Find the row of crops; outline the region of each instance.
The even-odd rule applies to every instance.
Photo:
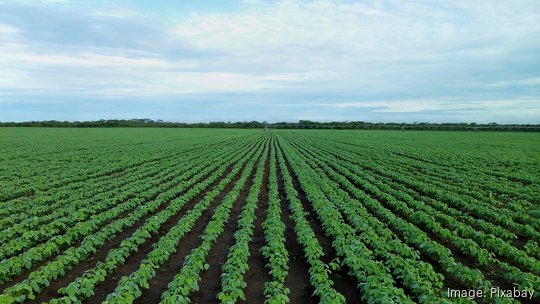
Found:
[[[540,177],[536,171],[540,166],[540,138],[534,134],[355,131],[303,131],[140,129],[0,129],[0,279],[0,303],[421,303],[531,303],[540,301]]]

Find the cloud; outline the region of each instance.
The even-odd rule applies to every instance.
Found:
[[[11,36],[17,34],[18,30],[17,28],[8,24],[0,23],[0,37],[4,38],[8,36]]]
[[[481,85],[494,88],[500,87],[517,86],[540,86],[540,77],[531,77],[533,78],[529,78],[517,80],[500,81],[492,82],[488,82]]]
[[[373,112],[401,113],[434,111],[445,112],[451,112],[455,113],[462,112],[480,111],[485,110],[495,111],[508,109],[533,111],[540,116],[540,98],[538,99],[525,99],[503,100],[476,100],[472,101],[454,100],[399,100],[379,101],[375,102],[371,101],[324,103],[315,104],[316,106],[327,107],[331,107],[339,109],[354,108],[371,108]]]
[[[13,89],[47,92],[74,92],[90,96],[117,98],[182,94],[232,92],[245,92],[284,87],[291,83],[299,82],[323,76],[315,73],[311,74],[291,73],[257,75],[231,72],[197,72],[199,62],[191,60],[174,60],[127,53],[123,54],[113,50],[82,50],[76,53],[61,53],[57,52],[45,53],[32,50],[28,45],[14,44],[6,44],[0,52],[0,66],[6,73],[0,75],[0,87],[7,88],[0,95],[10,94]],[[50,73],[50,68],[60,72],[52,78],[36,77],[37,75]],[[20,69],[21,66],[32,66],[32,74],[26,69]]]
[[[282,0],[278,1],[242,1],[239,9],[231,11],[205,10],[202,6],[187,13],[168,12],[164,6],[159,13],[151,13],[135,2],[92,1],[84,5],[76,1],[50,1],[0,2],[0,96],[5,104],[15,104],[22,99],[38,103],[52,98],[74,102],[118,103],[124,100],[146,100],[149,104],[163,98],[185,104],[201,98],[218,100],[248,117],[271,102],[292,105],[278,111],[283,120],[310,117],[350,118],[358,114],[358,109],[366,109],[376,118],[423,113],[427,119],[439,119],[438,112],[458,111],[483,118],[506,113],[506,108],[525,113],[540,97],[540,61],[537,55],[540,50],[540,5],[538,1],[521,0],[500,2],[490,1],[480,3],[461,0],[444,3],[425,1],[406,2],[394,0],[372,1],[312,1]]]

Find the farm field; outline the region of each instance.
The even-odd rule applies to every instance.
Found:
[[[0,303],[397,303],[540,303],[540,135],[533,133],[391,131],[169,129],[70,129],[0,128]],[[448,298],[448,290],[483,290],[484,298]],[[504,297],[509,290],[518,298]]]

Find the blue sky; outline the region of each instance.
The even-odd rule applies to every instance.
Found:
[[[54,120],[87,120],[117,118],[148,118],[172,121],[295,121],[300,119],[414,122],[469,122],[540,123],[540,0],[495,1],[400,1],[396,0],[336,1],[256,1],[186,1],[82,1],[58,0],[20,1],[0,1],[0,121]]]

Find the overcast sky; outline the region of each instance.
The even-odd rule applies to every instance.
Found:
[[[174,121],[292,121],[303,119],[326,121],[331,120],[463,122],[540,123],[540,0],[475,1],[467,0],[443,1],[388,1],[382,0],[350,1],[234,1],[230,0],[106,1],[20,1],[0,1],[0,121],[54,120],[88,120],[114,118],[147,118]]]

